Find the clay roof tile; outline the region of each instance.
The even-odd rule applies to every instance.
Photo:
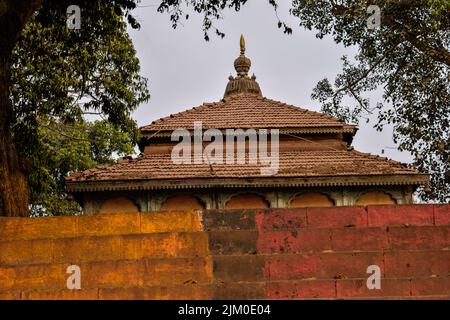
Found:
[[[249,93],[239,93],[226,98],[219,102],[211,103],[204,103],[203,105],[186,110],[158,120],[148,125],[141,128],[143,133],[150,133],[158,131],[172,131],[180,128],[193,129],[194,121],[202,121],[204,128],[215,128],[219,129],[234,128],[338,128],[344,129],[347,125],[335,117],[317,112],[293,106],[282,102],[260,97],[257,95]]]
[[[265,167],[258,164],[212,164],[213,172],[208,163],[178,165],[173,163],[170,154],[147,154],[134,159],[120,162],[107,168],[97,169],[90,169],[80,173],[73,173],[66,179],[70,182],[79,182],[89,180],[113,182],[119,180],[125,180],[129,181],[147,179],[181,179],[204,178],[256,178],[261,177],[260,168]],[[418,171],[402,163],[354,151],[338,150],[307,151],[281,152],[278,174],[270,177],[290,178],[335,176],[380,176],[380,182],[385,174],[408,175],[419,175]]]

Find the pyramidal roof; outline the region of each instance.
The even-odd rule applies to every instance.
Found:
[[[149,125],[141,128],[141,132],[166,131],[171,131],[181,128],[188,129],[194,129],[194,121],[201,121],[204,129],[215,128],[219,129],[234,128],[319,128],[321,129],[328,128],[332,130],[342,130],[346,128],[353,131],[354,127],[347,125],[336,118],[325,114],[307,110],[259,96],[255,94],[243,92],[231,95],[216,103],[206,103],[197,107],[163,118],[153,122]]]
[[[237,73],[236,77],[230,76],[225,92],[224,97],[221,101],[212,103],[205,103],[199,106],[157,120],[148,125],[141,128],[143,135],[164,131],[173,131],[179,128],[193,130],[195,121],[201,121],[204,129],[215,128],[219,129],[236,128],[255,128],[268,129],[272,128],[287,129],[304,129],[308,132],[326,133],[331,132],[341,132],[356,133],[356,126],[348,125],[332,116],[312,111],[263,97],[260,87],[256,80],[256,76],[249,77],[248,73],[251,65],[251,60],[245,56],[245,41],[242,35],[241,40],[241,55],[233,62]]]
[[[179,165],[174,163],[170,153],[145,153],[134,159],[128,158],[108,167],[99,167],[73,174],[66,178],[68,192],[85,192],[115,190],[139,190],[226,187],[312,187],[409,185],[416,186],[428,183],[428,176],[402,163],[373,155],[358,152],[350,147],[337,150],[331,147],[314,150],[310,149],[282,150],[279,155],[279,170],[274,176],[261,176],[261,164],[191,164]],[[222,100],[214,103],[205,103],[199,106],[158,120],[140,129],[146,146],[153,137],[169,137],[174,130],[181,129],[194,130],[194,123],[201,121],[203,129],[268,129],[275,128],[288,135],[292,133],[320,134],[325,133],[343,133],[347,144],[356,131],[356,127],[345,123],[332,116],[300,108],[263,97],[261,90],[255,76],[247,76],[252,62],[245,55],[245,40],[241,37],[241,55],[234,61],[237,77],[230,77]]]

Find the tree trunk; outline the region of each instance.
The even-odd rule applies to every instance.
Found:
[[[23,171],[17,150],[15,146],[11,133],[11,124],[13,112],[13,107],[9,99],[11,80],[11,54],[14,47],[23,28],[32,15],[42,4],[42,0],[0,0],[0,216],[28,216],[28,192],[27,179]]]
[[[0,153],[0,216],[24,216],[28,215],[28,196],[27,179],[21,171],[18,154],[13,142],[10,129],[10,125],[12,110],[8,95],[9,91],[9,80],[10,78],[9,65],[2,64],[0,67]]]

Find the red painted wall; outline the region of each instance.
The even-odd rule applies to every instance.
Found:
[[[22,218],[0,218],[0,299],[268,299],[360,299],[364,298],[387,299],[450,299],[450,205],[409,205],[401,206],[339,207],[327,208],[239,210],[117,214],[80,217],[61,217],[32,219]],[[68,290],[66,286],[67,275],[66,270],[69,265],[80,265],[82,290]],[[368,289],[367,266],[379,265],[381,289]]]

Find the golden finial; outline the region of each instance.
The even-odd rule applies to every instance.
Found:
[[[245,41],[244,36],[245,35],[241,34],[240,43],[240,51],[242,55],[245,54]]]

